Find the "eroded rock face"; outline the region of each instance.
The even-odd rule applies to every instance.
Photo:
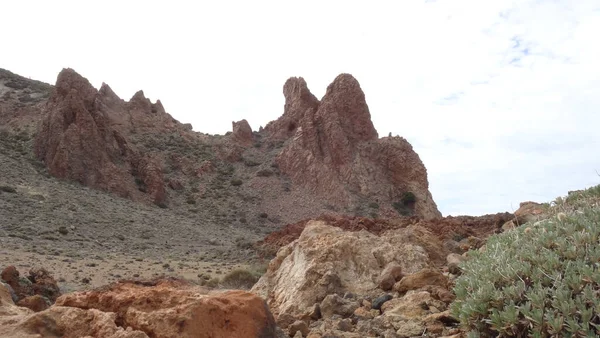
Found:
[[[158,103],[153,106],[140,92],[135,95],[130,104],[125,105],[106,84],[98,91],[84,78],[71,69],[64,69],[58,76],[55,91],[48,101],[44,111],[45,117],[42,121],[35,142],[35,152],[38,158],[46,164],[50,173],[57,177],[74,180],[88,186],[114,192],[123,197],[142,199],[146,191],[154,203],[160,204],[165,202],[166,196],[161,168],[152,158],[140,154],[127,141],[125,133],[132,128],[132,116],[156,111],[159,115],[162,106]]]
[[[65,295],[59,298],[53,307],[38,313],[13,305],[7,290],[0,285],[0,337],[38,337],[37,332],[47,337],[79,338],[89,336],[101,338],[182,337],[276,337],[276,327],[272,316],[264,301],[255,295],[242,291],[232,291],[208,294],[204,290],[189,286],[179,281],[162,280],[148,283],[123,282],[95,290]]]
[[[328,295],[336,293],[341,294],[348,292],[361,295],[367,295],[373,292],[377,294],[382,291],[376,291],[382,270],[392,262],[396,262],[404,273],[411,274],[431,265],[429,258],[430,254],[421,246],[416,232],[409,228],[388,231],[382,237],[364,231],[347,232],[319,221],[312,221],[307,224],[299,239],[279,250],[276,257],[271,262],[267,272],[251,290],[264,297],[274,313],[281,317],[291,316],[297,318],[308,316],[316,303],[320,302]]]
[[[325,95],[320,102],[311,94],[302,78],[290,78],[283,87],[286,100],[284,113],[282,117],[266,126],[265,131],[272,140],[290,139],[277,158],[277,162],[283,173],[290,176],[295,183],[310,189],[334,205],[345,206],[355,203],[354,198],[360,196],[378,202],[384,214],[397,214],[391,204],[401,202],[402,196],[407,192],[412,192],[416,198],[416,203],[406,206],[408,211],[428,219],[441,217],[428,189],[427,172],[420,159],[406,140],[398,137],[378,139],[378,135],[373,125],[365,96],[357,80],[348,74],[340,74],[329,87]]]

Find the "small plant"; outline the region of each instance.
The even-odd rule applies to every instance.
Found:
[[[373,209],[379,209],[379,204],[375,202],[370,202],[368,206]]]
[[[239,248],[244,249],[251,249],[254,247],[254,243],[248,239],[244,237],[239,237],[235,239],[236,246]]]
[[[4,186],[0,186],[0,191],[6,192],[9,193],[16,193],[16,189],[15,188],[11,186],[7,186],[3,185]]]
[[[208,287],[213,288],[217,287],[220,283],[220,279],[217,277],[215,277],[208,280],[203,280],[201,284]]]
[[[408,205],[416,203],[416,196],[411,192],[405,192],[401,200],[404,205]]]
[[[522,227],[488,238],[485,251],[472,251],[469,260],[460,264],[464,274],[456,280],[455,290],[456,298],[451,307],[452,314],[459,319],[464,328],[470,330],[470,337],[491,337],[495,336],[512,337],[591,337],[600,335],[600,210],[587,207],[582,211],[545,220],[529,227]]]
[[[67,235],[68,233],[68,229],[66,227],[62,226],[60,228],[59,226],[58,232],[62,235]]]
[[[409,216],[413,214],[413,210],[402,202],[394,202],[396,203],[392,203],[392,205],[394,208],[400,215],[405,216]]]
[[[190,195],[186,199],[186,203],[192,205],[196,204],[196,201],[194,197]]]
[[[267,169],[263,169],[261,170],[260,170],[255,174],[259,177],[269,177],[273,175],[273,172],[271,170]]]
[[[259,217],[264,219],[268,218],[268,214],[264,212],[263,212],[259,214]]]
[[[237,179],[232,179],[234,180],[230,180],[232,181],[230,182],[232,186],[241,186],[243,182],[241,181],[243,180]]]
[[[258,281],[259,277],[254,273],[248,270],[244,269],[235,269],[230,272],[224,276],[220,284],[227,288],[240,289],[250,289]]]

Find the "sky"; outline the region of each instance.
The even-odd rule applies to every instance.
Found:
[[[72,67],[98,88],[105,81],[121,98],[128,99],[141,88],[152,101],[160,99],[167,111],[182,123],[191,123],[196,131],[219,135],[231,130],[231,122],[247,118],[254,131],[283,114],[283,84],[290,76],[302,76],[318,99],[324,95],[327,86],[340,73],[352,73],[364,90],[374,124],[381,137],[391,134],[403,136],[410,142],[426,166],[432,195],[443,215],[477,215],[516,210],[522,201],[548,202],[570,191],[600,184],[600,43],[600,0],[503,0],[285,1],[133,1],[3,1],[1,68],[52,84],[62,68]]]

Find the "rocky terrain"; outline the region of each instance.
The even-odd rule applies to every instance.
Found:
[[[321,100],[311,94],[303,78],[290,78],[282,88],[286,100],[282,117],[253,132],[247,121],[232,122],[232,131],[223,136],[197,133],[168,114],[160,102],[151,103],[141,91],[125,102],[103,83],[98,90],[72,69],[63,69],[54,85],[36,82],[0,69],[0,261],[2,270],[0,288],[0,337],[314,337],[457,337],[463,334],[449,310],[454,280],[462,273],[460,266],[473,250],[484,250],[487,237],[547,217],[547,206],[525,201],[517,212],[482,216],[442,217],[429,191],[426,168],[405,138],[377,136],[360,83],[347,73],[336,77]]]

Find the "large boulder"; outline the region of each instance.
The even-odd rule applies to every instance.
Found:
[[[321,221],[310,221],[298,239],[280,249],[269,265],[268,270],[251,290],[266,299],[273,312],[281,318],[297,318],[308,317],[315,304],[321,302],[328,294],[343,294],[347,292],[359,295],[378,295],[382,292],[378,288],[382,271],[392,263],[396,263],[405,274],[415,273],[431,265],[428,252],[421,244],[428,233],[422,229],[416,229],[411,227],[388,231],[379,236],[366,231],[350,232],[329,225]],[[435,243],[432,235],[426,240]]]
[[[272,316],[264,301],[251,293],[240,291],[217,292],[209,294],[202,289],[188,285],[180,281],[166,280],[149,282],[122,282],[95,290],[70,294],[61,296],[51,308],[38,313],[14,305],[6,289],[0,285],[0,336],[9,338],[14,337],[53,337],[76,338],[91,336],[97,338],[198,337],[276,337],[276,327]]]

